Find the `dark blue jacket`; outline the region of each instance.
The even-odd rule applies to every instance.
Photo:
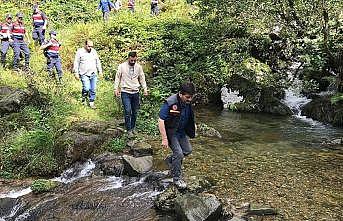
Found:
[[[181,111],[183,105],[178,94],[175,94],[166,99],[166,102],[169,108],[169,115],[167,120],[165,120],[165,126],[168,138],[169,138],[174,135],[179,127],[180,121],[180,115],[182,111],[182,109]],[[195,136],[195,124],[194,113],[192,108],[190,104],[185,104],[190,106],[190,114],[188,123],[185,126],[185,132],[190,138],[194,138]]]
[[[115,7],[113,3],[109,0],[100,0],[98,7],[98,9],[101,9],[103,13],[104,12],[108,12],[110,11],[112,10],[110,9]]]

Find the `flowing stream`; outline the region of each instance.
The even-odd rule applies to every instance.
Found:
[[[52,179],[61,183],[61,186],[54,192],[36,195],[31,193],[31,189],[28,187],[0,194],[0,221],[63,220],[148,220],[158,220],[158,216],[153,208],[153,199],[162,191],[168,183],[154,183],[154,178],[163,177],[164,173],[153,173],[140,177],[134,177],[96,176],[92,176],[96,165],[90,160],[81,164],[77,164],[73,167],[67,170],[59,177]]]
[[[343,209],[342,205],[343,199],[342,191],[343,181],[343,146],[338,144],[331,144],[332,140],[343,139],[343,130],[319,123],[311,123],[295,116],[287,117],[282,117],[263,114],[250,114],[216,110],[202,109],[197,111],[197,120],[215,128],[221,133],[223,139],[202,137],[194,139],[192,143],[194,148],[193,154],[185,161],[186,175],[206,176],[212,178],[218,186],[214,191],[217,195],[230,200],[237,205],[248,203],[278,208],[280,213],[276,220],[340,220],[343,216]],[[167,154],[163,151],[162,156]]]
[[[214,138],[198,137],[192,141],[194,151],[184,162],[184,171],[187,176],[205,176],[211,179],[216,184],[212,191],[221,198],[229,200],[234,205],[240,205],[246,203],[278,208],[279,214],[274,220],[341,220],[343,216],[343,195],[342,191],[343,181],[343,148],[341,144],[336,144],[331,141],[342,139],[343,129],[336,128],[316,122],[310,122],[299,117],[296,112],[294,116],[284,117],[261,114],[238,113],[207,108],[196,110],[197,120],[215,128],[221,133],[222,139]],[[92,160],[68,170],[59,177],[54,179],[62,183],[62,187],[55,192],[38,195],[32,194],[30,188],[25,188],[0,194],[0,221],[45,220],[160,220],[159,216],[153,208],[153,199],[165,188],[146,181],[146,177],[137,178],[96,176],[91,175],[95,167]],[[156,168],[170,150],[160,147],[160,139],[148,141],[155,147]],[[303,100],[295,97],[290,97],[296,110]]]

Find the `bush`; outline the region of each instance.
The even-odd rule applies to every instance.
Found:
[[[108,143],[105,147],[105,150],[116,153],[123,151],[123,150],[126,146],[126,139],[125,137],[121,137],[119,138],[115,138],[113,139],[109,142]]]
[[[49,192],[56,188],[58,186],[58,182],[56,181],[49,180],[43,179],[39,179],[34,181],[33,182],[31,185],[32,192],[36,194],[47,192]]]

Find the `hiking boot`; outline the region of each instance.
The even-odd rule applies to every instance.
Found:
[[[96,107],[94,103],[95,102],[89,102],[89,105],[91,109],[96,109]]]
[[[87,98],[86,97],[82,97],[81,102],[82,104],[86,106],[87,104]]]
[[[174,185],[179,189],[184,189],[188,186],[187,185],[183,180],[179,179],[180,180],[173,181]]]
[[[62,77],[58,77],[57,83],[60,85],[64,84],[63,83]]]

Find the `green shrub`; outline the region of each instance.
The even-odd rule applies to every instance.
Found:
[[[39,179],[34,181],[33,182],[31,185],[32,192],[36,194],[47,192],[49,192],[56,188],[58,186],[58,182],[56,181],[49,180],[43,179]]]
[[[339,93],[335,94],[335,95],[331,97],[331,104],[336,104],[343,101],[343,93]]]
[[[116,153],[123,151],[126,146],[126,139],[125,137],[121,137],[119,138],[115,138],[108,142],[106,146],[105,145],[105,150]]]

